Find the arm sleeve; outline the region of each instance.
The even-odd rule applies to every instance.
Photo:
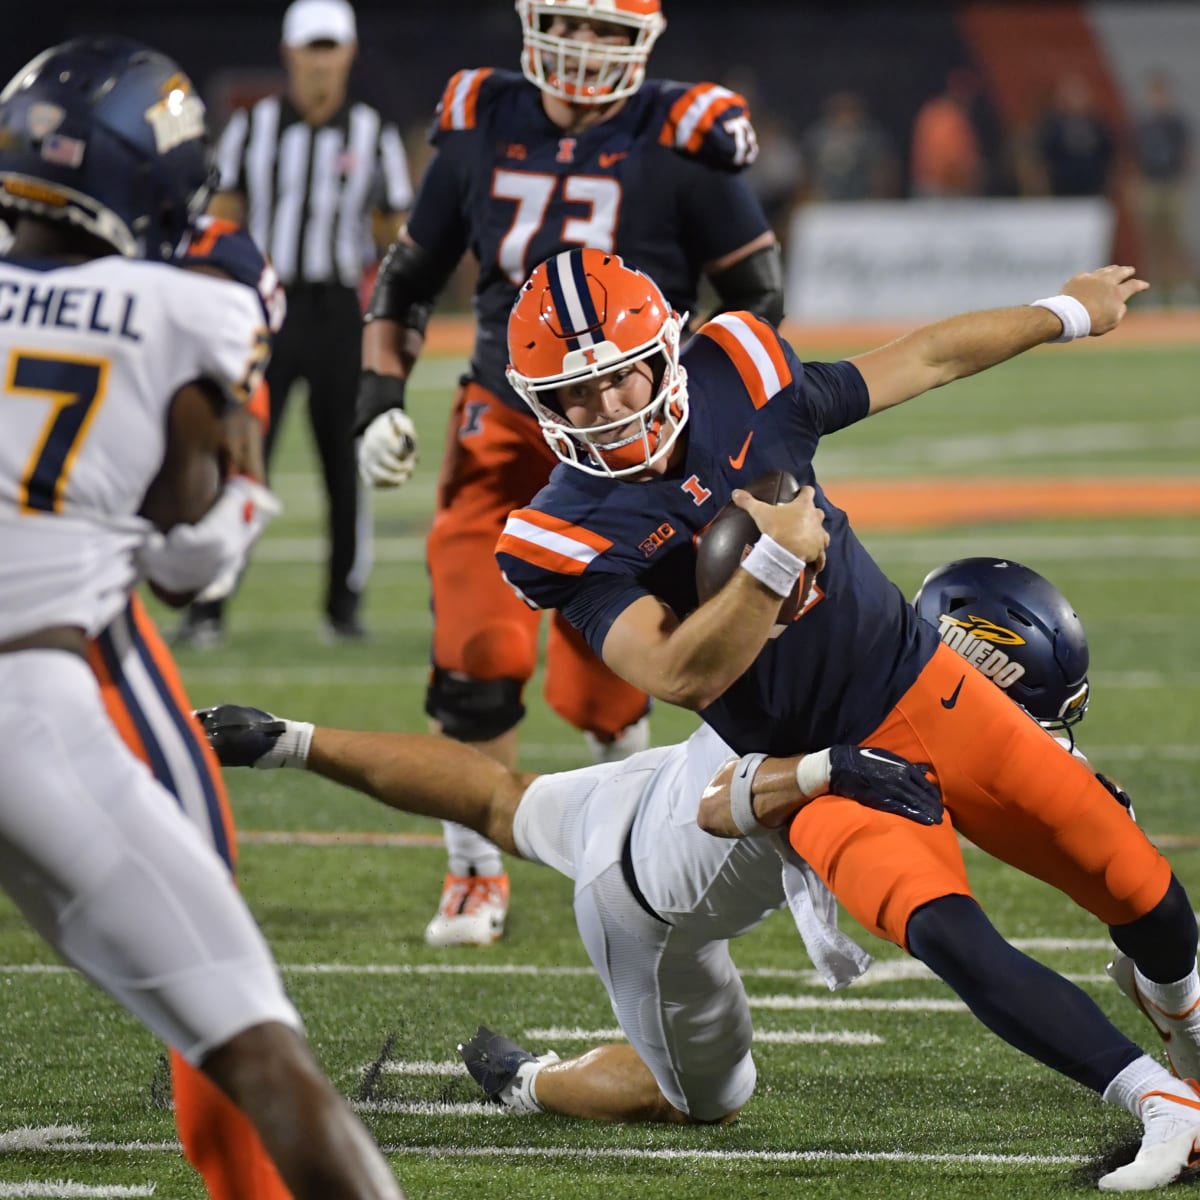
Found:
[[[216,165],[218,174],[217,191],[246,192],[244,164],[246,143],[249,125],[249,114],[242,108],[234,113],[222,134],[216,152]]]

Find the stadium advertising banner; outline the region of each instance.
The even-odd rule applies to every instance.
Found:
[[[1024,303],[1056,292],[1071,275],[1109,262],[1115,218],[1109,203],[1099,198],[1018,200],[1002,199],[896,201],[806,205],[796,210],[791,222],[787,266],[787,312],[790,319],[808,322],[839,322],[861,320],[929,320],[973,309]]]

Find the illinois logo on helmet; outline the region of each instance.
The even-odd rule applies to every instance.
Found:
[[[508,322],[509,382],[536,415],[545,441],[562,461],[589,474],[616,478],[636,474],[668,454],[689,417],[685,369],[678,360],[682,320],[649,277],[625,264],[618,256],[597,249],[577,249],[560,253],[539,265],[519,293]],[[650,365],[652,385],[650,402],[637,414],[579,429],[566,420],[557,392],[566,385],[602,377],[642,360]]]
[[[913,602],[918,615],[937,627],[943,641],[988,676],[1047,730],[1067,730],[1084,716],[1089,703],[1089,650],[1082,623],[1065,597],[1046,578],[1022,564],[1003,559],[976,557],[946,563],[928,574]]]
[[[545,93],[574,104],[606,104],[633,94],[644,80],[646,64],[652,46],[665,27],[660,0],[517,0],[516,7],[522,23],[523,40],[522,69],[525,76]],[[582,20],[594,22],[612,30],[586,40],[569,35],[575,23]]]

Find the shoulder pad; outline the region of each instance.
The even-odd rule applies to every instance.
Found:
[[[793,372],[781,339],[774,327],[753,314],[744,311],[722,313],[701,327],[696,334],[717,344],[733,364],[756,409],[761,407],[793,382]]]
[[[439,102],[430,138],[435,143],[447,133],[466,131],[476,128],[482,111],[499,94],[517,82],[523,82],[523,77],[515,73],[491,68],[461,69],[451,77]]]
[[[284,316],[284,295],[273,267],[244,228],[229,220],[210,216],[201,216],[177,253],[174,262],[184,268],[207,268],[254,289],[259,295],[270,330],[277,333]]]
[[[715,83],[704,82],[696,84],[663,83],[658,103],[666,110],[658,139],[661,144],[712,166],[736,172],[750,165],[757,156],[758,146],[746,99],[740,94]]]

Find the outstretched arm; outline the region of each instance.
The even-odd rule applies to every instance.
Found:
[[[456,822],[480,832],[508,853],[518,854],[512,835],[513,817],[523,794],[537,776],[511,771],[467,745],[440,736],[370,731],[346,731],[279,719],[262,710],[239,705],[221,705],[195,713],[222,765],[273,768],[285,766],[303,769],[370,796],[399,811]]]
[[[1034,347],[1063,337],[1100,336],[1114,329],[1125,316],[1127,300],[1150,287],[1128,266],[1111,265],[1095,271],[1074,276],[1051,301],[1061,308],[1065,297],[1070,324],[1050,309],[1033,304],[963,314],[921,328],[885,346],[850,359],[862,374],[870,396],[870,414],[896,405],[935,388],[994,366]]]

